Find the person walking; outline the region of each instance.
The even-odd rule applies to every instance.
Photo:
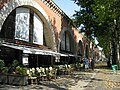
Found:
[[[85,71],[87,71],[89,67],[89,66],[88,63],[89,65],[88,59],[89,58],[85,58]]]
[[[92,70],[94,70],[95,64],[94,59],[92,59],[91,62],[91,66]]]

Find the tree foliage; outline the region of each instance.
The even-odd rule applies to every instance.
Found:
[[[115,45],[119,45],[120,35],[120,4],[119,0],[72,0],[80,7],[80,11],[75,11],[75,14],[73,16],[75,17],[74,20],[73,20],[77,27],[80,27],[82,25],[81,31],[85,32],[88,37],[95,36],[93,37],[97,37],[100,46],[104,48],[103,49],[106,55],[108,55],[112,52],[116,52],[116,48],[117,46]],[[115,57],[115,54],[114,55]]]
[[[93,0],[74,0],[77,5],[80,6],[80,11],[74,11],[76,12],[73,16],[76,18],[73,20],[77,27],[81,27],[81,31],[84,32],[85,32],[85,33],[88,37],[92,37],[91,36],[93,33],[94,29],[93,25],[95,25],[96,21],[95,23],[94,17],[95,19],[94,13],[91,6],[94,4]],[[84,26],[81,26],[82,25]]]

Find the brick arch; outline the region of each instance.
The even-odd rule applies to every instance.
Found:
[[[84,49],[83,44],[81,40],[80,39],[78,45],[77,49],[78,47],[77,53],[78,55],[83,56],[84,56]]]
[[[90,45],[86,44],[85,49],[85,57],[89,58],[89,46]]]
[[[63,36],[65,33],[65,32],[69,34],[70,43],[71,47],[70,45],[71,51],[74,55],[76,50],[75,43],[74,36],[71,30],[70,30],[66,28],[65,28],[60,32],[59,43],[59,48],[58,46],[59,50],[58,48],[59,52],[60,52],[60,45],[63,38]]]
[[[45,24],[44,27],[46,31],[45,32],[46,35],[47,33],[46,38],[50,40],[47,40],[48,43],[47,43],[50,48],[52,48],[53,52],[54,51],[58,50],[56,48],[55,36],[54,31],[50,22],[49,21],[48,16],[46,12],[44,10],[36,1],[32,0],[12,0],[4,6],[1,10],[0,15],[1,18],[0,19],[1,23],[0,21],[0,32],[1,30],[1,29],[6,19],[11,12],[16,8],[22,6],[33,9],[38,15],[42,20],[44,23]]]

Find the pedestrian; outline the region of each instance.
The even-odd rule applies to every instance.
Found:
[[[91,62],[91,66],[92,70],[94,70],[95,64],[94,59],[92,59]]]
[[[89,68],[91,68],[91,64],[92,58],[90,58],[89,63]]]
[[[88,58],[85,58],[85,71],[87,71],[89,67],[88,63],[89,64]]]

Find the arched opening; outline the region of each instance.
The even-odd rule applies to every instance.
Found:
[[[67,31],[64,31],[61,35],[60,41],[61,39],[60,46],[60,52],[63,53],[68,53],[71,54],[69,53],[74,54],[74,48],[75,50],[74,46],[74,42],[73,38],[70,33],[70,32],[66,30]]]
[[[68,32],[67,31],[63,33],[65,34],[62,35],[60,46],[60,52],[64,51],[65,52],[70,52],[71,50],[70,41],[70,37]]]
[[[86,45],[85,56],[85,57],[89,58],[89,47],[90,46]]]
[[[2,46],[0,48],[2,48],[0,53],[0,57],[5,60],[5,62],[11,63],[14,60],[18,60],[22,65],[24,58],[27,58],[30,64],[33,60],[35,64],[36,62],[35,66],[41,65],[48,64],[48,63],[43,62],[39,59],[49,60],[45,62],[49,62],[49,64],[53,64],[51,62],[51,60],[55,60],[54,56],[52,57],[53,52],[49,52],[45,51],[48,50],[53,51],[53,47],[55,43],[54,44],[53,34],[52,30],[50,30],[50,28],[49,24],[43,15],[34,8],[30,6],[22,6],[15,8],[8,16],[3,24],[0,34],[0,38],[2,42]],[[42,64],[39,64],[40,63]]]
[[[84,56],[84,53],[82,41],[80,40],[78,44],[78,52],[77,52],[79,56]]]
[[[60,35],[60,48],[59,46],[60,50],[59,48],[60,51],[59,51],[61,54],[60,59],[60,63],[63,64],[70,64],[75,63],[76,59],[74,55],[75,53],[75,46],[74,42],[75,42],[73,37],[70,31],[68,30],[63,30]]]
[[[15,40],[19,40],[23,42],[31,43],[39,45],[43,45],[47,47],[52,49],[53,41],[52,32],[50,32],[50,30],[48,26],[49,26],[48,24],[43,17],[44,16],[40,16],[38,12],[37,14],[34,9],[25,7],[19,7],[17,8],[10,13],[6,19],[2,27],[0,34],[0,38],[5,39]]]
[[[81,40],[80,40],[78,44],[77,53],[77,62],[81,62],[84,55],[84,53],[83,44]]]

